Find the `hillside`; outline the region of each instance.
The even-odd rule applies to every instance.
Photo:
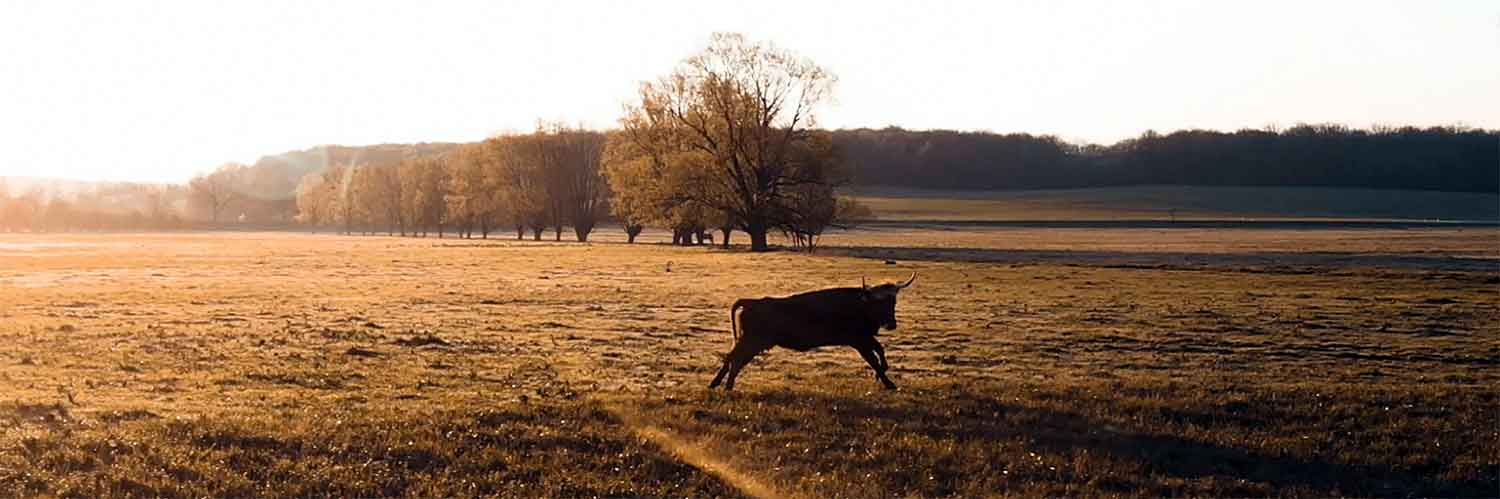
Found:
[[[1081,189],[970,191],[877,187],[854,188],[848,192],[872,209],[879,219],[889,221],[1044,221],[1067,220],[1219,220],[1262,219],[1405,220],[1475,221],[1500,222],[1500,194],[1306,187],[1137,186]]]
[[[1301,125],[1282,131],[1241,130],[1231,133],[1188,129],[1163,135],[1152,132],[1108,146],[1071,144],[1050,136],[943,131],[915,131],[896,128],[829,131],[851,170],[849,192],[858,195],[884,220],[983,221],[1056,220],[1286,219],[1500,221],[1499,132],[1458,127],[1351,129],[1335,125]],[[441,142],[358,146],[327,145],[263,156],[243,171],[239,186],[253,218],[288,222],[295,213],[296,189],[304,177],[335,164],[392,163],[409,158],[446,154],[463,144]],[[39,190],[47,197],[103,190],[113,184],[17,177],[5,182],[11,194]],[[111,200],[137,209],[146,202]]]
[[[391,163],[413,157],[435,155],[446,153],[459,145],[455,143],[417,143],[413,144],[382,144],[366,146],[348,146],[328,145],[264,156],[251,165],[246,194],[257,198],[272,200],[294,198],[298,183],[308,174],[318,172],[332,164]]]
[[[1330,187],[1500,193],[1500,132],[1462,127],[1376,127],[1365,131],[1335,124],[1298,125],[1287,129],[1221,131],[1181,130],[1162,135],[1153,131],[1109,145],[1067,143],[1053,136],[936,130],[919,131],[896,128],[834,131],[834,140],[853,167],[856,183],[943,189],[1062,189],[1146,185]]]
[[[389,163],[413,157],[443,154],[460,145],[455,143],[418,143],[414,144],[381,144],[365,146],[327,145],[263,156],[250,166],[241,186],[242,194],[261,200],[289,200],[294,198],[297,185],[306,174],[318,172],[332,164]],[[0,177],[10,194],[19,194],[34,190],[44,191],[48,196],[61,194],[66,197],[104,187],[140,185],[166,185],[145,183],[86,181],[29,176]],[[186,185],[186,178],[178,185]]]
[[[1151,132],[1110,145],[1074,144],[1044,135],[905,130],[900,128],[835,130],[829,132],[851,168],[853,183],[863,186],[899,185],[904,187],[943,189],[1073,189],[1166,184],[1226,187],[1246,186],[1308,188],[1300,191],[1281,193],[1268,215],[1256,210],[1254,216],[1364,216],[1368,210],[1377,218],[1450,218],[1442,208],[1416,208],[1428,199],[1401,195],[1394,200],[1385,194],[1395,189],[1500,194],[1500,171],[1493,167],[1500,159],[1500,132],[1457,127],[1353,129],[1335,124],[1298,125],[1281,131],[1245,130],[1230,132],[1183,130],[1163,135]],[[252,165],[255,179],[252,195],[268,199],[289,199],[301,177],[335,163],[392,162],[408,157],[441,154],[460,146],[455,142],[356,146],[323,146],[266,156]],[[1380,190],[1368,195],[1354,193],[1353,201],[1332,201],[1333,215],[1298,214],[1297,209],[1321,210],[1326,203],[1315,199],[1322,193],[1342,195],[1361,190]],[[1211,191],[1213,194],[1254,192],[1249,202],[1263,191]],[[1176,203],[1192,200],[1188,199],[1154,198],[1161,202]],[[1245,210],[1231,209],[1226,216],[1237,216]]]
[[[58,194],[68,196],[103,188],[115,188],[135,186],[159,186],[163,184],[140,182],[88,181],[31,176],[0,176],[0,186],[7,192],[0,192],[0,195],[21,195],[31,191],[42,191],[49,195]]]

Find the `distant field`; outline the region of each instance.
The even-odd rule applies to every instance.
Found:
[[[1036,221],[1071,220],[1235,220],[1245,219],[1398,220],[1486,221],[1500,223],[1500,195],[1488,194],[1329,188],[1144,186],[1111,188],[1014,191],[952,191],[872,187],[861,188],[850,191],[872,209],[880,220],[894,221]]]
[[[91,496],[660,496],[919,497],[950,496],[1454,496],[1494,494],[1500,444],[1493,417],[1500,402],[1500,279],[1496,229],[1319,231],[1014,229],[973,231],[880,228],[830,234],[826,253],[759,253],[645,244],[475,241],[266,233],[0,236],[0,489],[19,495]],[[901,278],[919,274],[900,302],[901,330],[882,333],[900,392],[883,392],[854,352],[835,348],[808,354],[773,350],[746,369],[734,394],[704,390],[730,340],[727,306],[735,299]]]

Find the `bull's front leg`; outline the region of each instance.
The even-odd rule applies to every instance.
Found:
[[[866,343],[861,344],[855,347],[859,351],[861,355],[875,371],[876,378],[881,382],[886,389],[896,389],[897,387],[886,375],[887,367],[881,357],[877,354],[877,350],[884,350],[879,345],[879,343],[872,338]]]
[[[889,366],[883,346],[876,340],[872,340],[872,346],[880,361],[882,369],[889,370]]]

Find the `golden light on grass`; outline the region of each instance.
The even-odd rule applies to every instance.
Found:
[[[703,496],[744,494],[744,476],[758,484],[751,493],[801,496],[1150,495],[1464,495],[1489,491],[1497,451],[1492,434],[1500,343],[1492,229],[1363,232],[1223,231],[1194,248],[1152,253],[1158,230],[1075,232],[1016,229],[938,234],[882,228],[830,236],[826,254],[765,254],[620,243],[564,244],[259,233],[1,236],[0,367],[0,487],[29,495],[596,495]],[[902,328],[883,335],[900,392],[883,393],[853,350],[771,351],[745,370],[741,393],[708,393],[704,388],[730,343],[726,307],[734,299],[901,278],[913,270],[923,275],[897,308]],[[1274,248],[1283,237],[1304,250],[1268,266],[1243,248]],[[1065,250],[1088,258],[1064,261],[1051,256]]]

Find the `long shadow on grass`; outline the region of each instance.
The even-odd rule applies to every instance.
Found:
[[[1500,260],[1441,256],[1397,255],[1333,252],[1251,252],[1229,253],[1175,252],[1083,251],[1015,250],[980,248],[947,248],[880,246],[826,247],[819,249],[820,253],[875,259],[916,261],[1111,266],[1174,269],[1238,269],[1278,273],[1311,273],[1318,270],[1358,268],[1374,268],[1484,272],[1500,271]]]
[[[1126,431],[1076,413],[1023,407],[1006,403],[988,395],[957,389],[946,394],[936,390],[856,397],[785,390],[746,393],[710,398],[725,406],[691,409],[684,419],[714,428],[747,424],[769,441],[767,453],[785,445],[773,439],[801,432],[822,446],[820,460],[803,464],[814,470],[840,459],[857,461],[865,458],[859,450],[843,456],[840,450],[864,448],[872,438],[900,442],[902,435],[919,435],[933,440],[978,445],[970,448],[997,449],[1015,444],[1040,454],[1057,456],[1104,455],[1118,461],[1137,464],[1142,476],[1120,477],[1075,476],[1069,468],[1024,478],[1094,488],[1096,492],[1159,495],[1206,493],[1172,484],[1178,480],[1212,479],[1209,494],[1241,496],[1274,493],[1371,496],[1468,496],[1492,493],[1494,485],[1480,481],[1446,481],[1436,478],[1440,470],[1399,471],[1385,466],[1334,462],[1328,459],[1271,455],[1253,450],[1223,446],[1171,435]],[[894,470],[893,474],[916,472],[920,478],[888,477],[895,494],[938,495],[963,494],[963,488],[927,488],[921,477],[935,476],[938,483],[991,479],[976,475],[984,469],[940,460],[911,467],[915,470]],[[1221,426],[1264,427],[1275,423],[1262,414],[1207,414],[1171,409],[1161,414],[1172,420],[1206,427]],[[997,450],[965,456],[966,460],[1019,461],[1026,457]],[[737,420],[733,414],[755,413],[749,420]],[[925,451],[914,447],[903,451],[916,456]],[[1006,482],[982,482],[1009,488]],[[878,435],[860,428],[880,428]],[[915,484],[916,490],[904,490],[906,484]],[[781,456],[795,461],[799,456]]]
[[[635,438],[619,418],[589,403],[568,402],[557,405],[527,405],[465,410],[408,411],[361,408],[332,408],[299,414],[232,416],[163,420],[154,418],[83,425],[59,406],[0,403],[0,420],[32,427],[18,442],[0,438],[0,489],[23,495],[95,497],[251,497],[260,495],[294,497],[458,497],[481,496],[540,497],[739,497],[734,487]]]

